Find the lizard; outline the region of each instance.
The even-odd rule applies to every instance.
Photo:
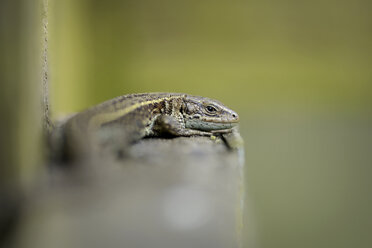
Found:
[[[91,155],[92,151],[92,144],[108,142],[113,141],[123,148],[128,144],[135,142],[145,137],[166,135],[177,136],[211,136],[228,133],[231,133],[233,129],[239,123],[239,117],[237,113],[227,107],[219,101],[205,97],[188,95],[183,93],[140,93],[120,96],[91,107],[86,110],[76,114],[67,120],[62,126],[62,132],[64,147],[64,157],[68,159]]]

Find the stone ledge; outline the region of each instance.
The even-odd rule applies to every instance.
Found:
[[[49,183],[43,186],[44,192],[31,199],[26,209],[17,240],[17,247],[153,247],[211,247],[216,248],[239,247],[242,208],[242,167],[239,163],[238,152],[229,150],[220,139],[213,140],[203,137],[195,137],[187,138],[181,137],[172,139],[144,139],[130,148],[131,157],[121,160],[112,160],[92,167],[90,172],[83,176],[73,176],[65,175],[61,178],[57,174],[48,176]]]

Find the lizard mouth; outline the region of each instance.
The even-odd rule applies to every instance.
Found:
[[[219,124],[230,124],[234,123],[235,124],[239,122],[239,117],[235,112],[234,114],[225,116],[219,116],[221,117],[215,116],[202,116],[199,114],[192,115],[187,117],[187,120],[193,122],[203,122]]]
[[[210,123],[227,124],[234,124],[234,125],[238,123],[239,121],[238,119],[226,120],[220,120],[218,121],[214,119],[209,119],[209,118],[207,119],[202,119],[202,121]]]
[[[185,124],[186,124],[186,128],[196,129],[201,130],[207,131],[218,130],[223,130],[230,129],[236,126],[237,125],[237,121],[233,122],[229,121],[218,121],[218,122],[214,120],[205,120],[201,119],[197,120],[191,119],[192,120],[187,120]]]

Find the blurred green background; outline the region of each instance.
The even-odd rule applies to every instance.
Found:
[[[163,91],[182,92],[219,99],[238,112],[241,119],[241,132],[246,144],[246,190],[247,194],[244,238],[246,247],[372,247],[372,207],[371,176],[372,120],[371,115],[372,91],[372,16],[372,2],[367,0],[287,1],[262,0],[258,1],[226,0],[181,1],[161,0],[104,1],[84,0],[50,0],[50,66],[52,110],[54,117],[79,110],[116,96],[130,93]]]

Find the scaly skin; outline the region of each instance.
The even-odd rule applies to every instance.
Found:
[[[215,134],[229,133],[237,124],[239,120],[238,114],[218,101],[203,97],[177,93],[144,93],[142,94],[132,94],[117,97],[90,108],[71,117],[63,126],[63,133],[65,145],[65,154],[68,158],[81,157],[91,155],[92,151],[92,145],[100,143],[114,142],[123,147],[144,137],[149,136],[157,136],[165,134],[176,136],[211,136]]]

